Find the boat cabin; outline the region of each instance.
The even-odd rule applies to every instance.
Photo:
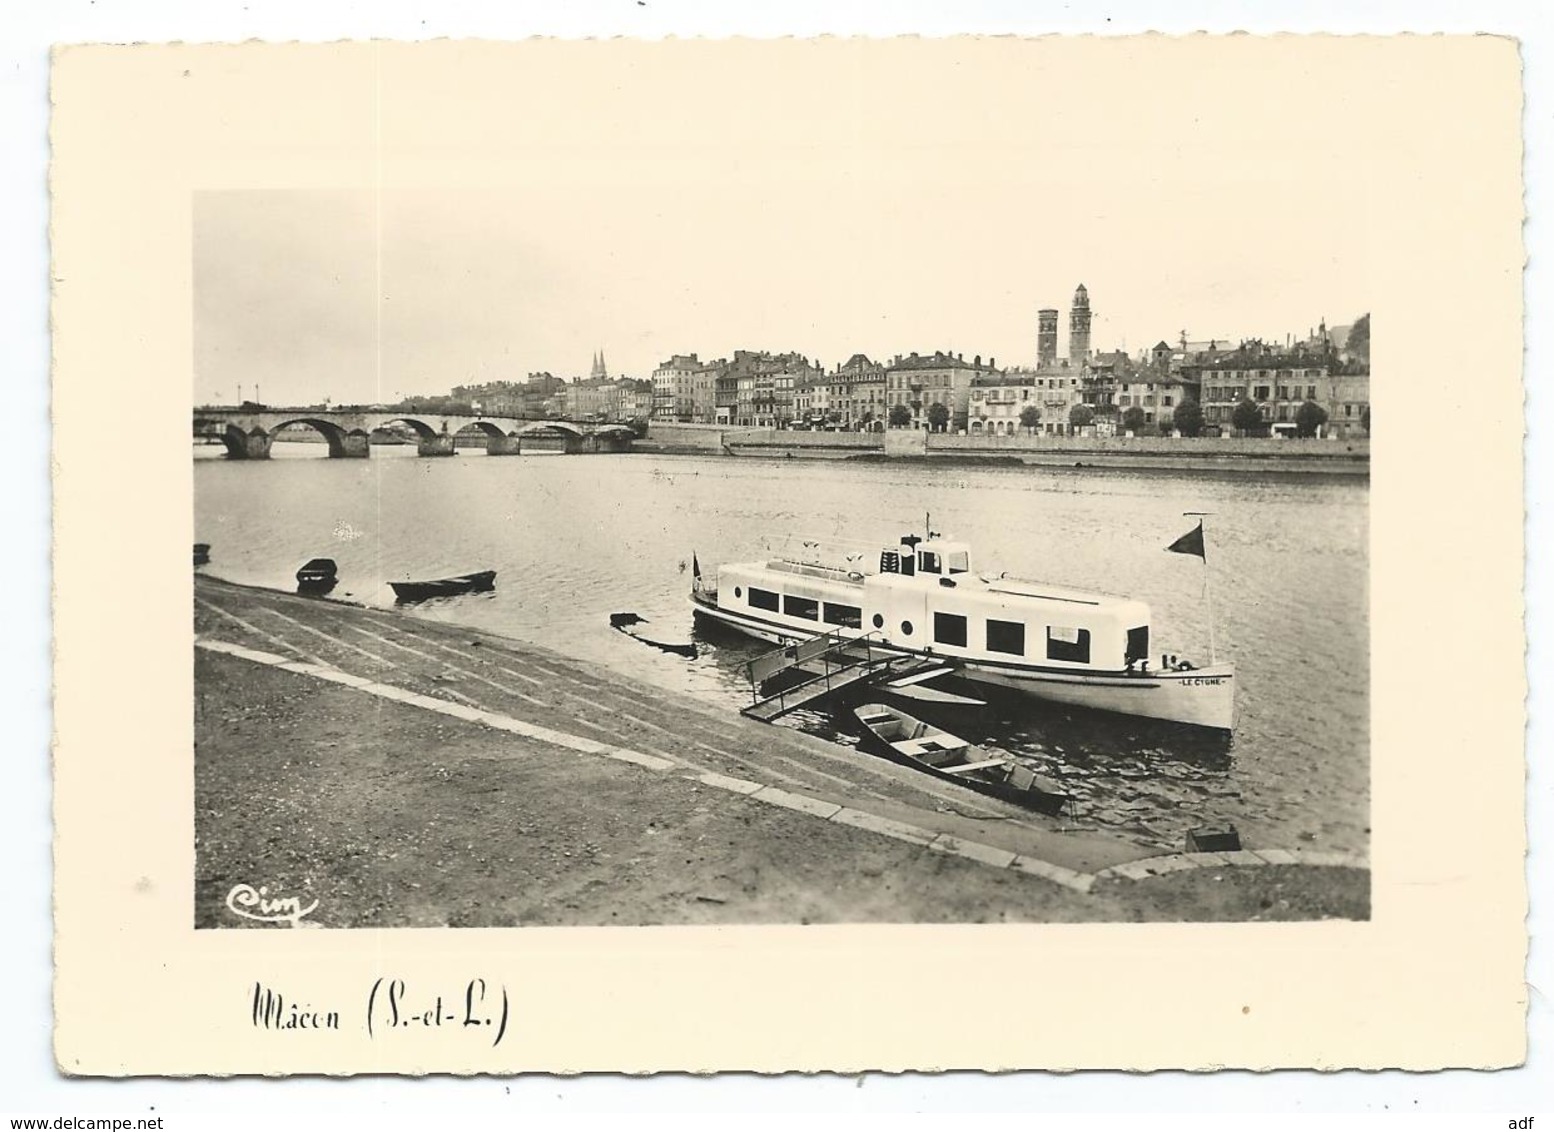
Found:
[[[952,579],[957,575],[969,575],[971,571],[970,549],[968,544],[938,540],[921,540],[914,536],[906,536],[898,547],[882,550],[880,557],[880,573],[907,576],[927,576]]]
[[[845,636],[867,635],[893,647],[965,662],[985,669],[1030,669],[1082,673],[1124,673],[1144,670],[1149,658],[1149,609],[1143,602],[1005,577],[981,577],[973,573],[969,544],[945,539],[909,536],[879,552],[877,571],[872,561],[853,554],[841,565],[824,565],[811,555],[799,560],[782,558],[722,567],[715,602],[743,627],[774,640],[796,640],[833,630]]]

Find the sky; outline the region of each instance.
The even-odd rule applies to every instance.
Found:
[[[192,204],[194,396],[199,403],[258,396],[270,404],[373,402],[539,372],[586,377],[595,351],[603,350],[612,374],[644,377],[675,352],[722,358],[737,349],[796,350],[830,368],[861,351],[876,359],[941,349],[1011,365],[1035,362],[1037,309],[1060,309],[1060,352],[1066,353],[1068,310],[1076,285],[1086,284],[1095,314],[1092,347],[1137,352],[1159,340],[1301,336],[1323,319],[1340,326],[1368,310],[1368,196],[1355,178],[1335,174],[1338,153],[1289,162],[1276,138],[1225,141],[1204,92],[1179,83],[1161,105],[1077,109],[1051,96],[1069,76],[959,76],[903,92],[864,82],[796,92],[786,65],[732,81],[707,63],[705,79],[724,97],[686,99],[683,83],[703,73],[683,62],[665,74],[650,67],[593,87],[570,66],[544,77],[547,99],[571,106],[500,116],[478,131],[448,124],[430,160],[409,103],[415,84],[387,85],[376,98],[380,119],[406,122],[403,141],[388,127],[377,136],[374,183],[198,192]]]

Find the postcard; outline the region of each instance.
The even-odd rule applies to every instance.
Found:
[[[1516,43],[1491,37],[1099,37],[61,46],[53,61],[56,1060],[68,1075],[1511,1066],[1525,1056],[1521,78]]]

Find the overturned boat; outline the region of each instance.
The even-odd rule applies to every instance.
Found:
[[[305,594],[320,595],[330,593],[337,583],[337,564],[333,559],[323,558],[314,558],[305,563],[296,573],[298,591]]]
[[[1150,608],[1141,601],[1004,576],[980,576],[973,571],[970,546],[930,533],[926,539],[912,534],[883,549],[833,548],[823,541],[801,541],[764,560],[720,566],[715,577],[704,579],[697,563],[691,599],[697,614],[763,640],[788,645],[826,633],[869,640],[869,645],[954,663],[965,680],[1010,688],[1049,702],[1230,731],[1234,721],[1234,667],[1228,662],[1198,666],[1176,657],[1162,657],[1158,667],[1152,665]],[[1201,526],[1166,549],[1182,553],[1203,554]]]

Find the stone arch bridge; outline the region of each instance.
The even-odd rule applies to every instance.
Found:
[[[419,455],[431,457],[455,455],[455,438],[484,435],[489,455],[505,455],[523,452],[612,452],[629,450],[634,434],[626,425],[374,409],[289,409],[267,407],[261,408],[196,408],[193,414],[193,436],[222,440],[231,459],[268,459],[276,432],[289,426],[308,426],[323,435],[331,458],[364,458],[369,455],[371,434],[398,426],[416,435]]]

